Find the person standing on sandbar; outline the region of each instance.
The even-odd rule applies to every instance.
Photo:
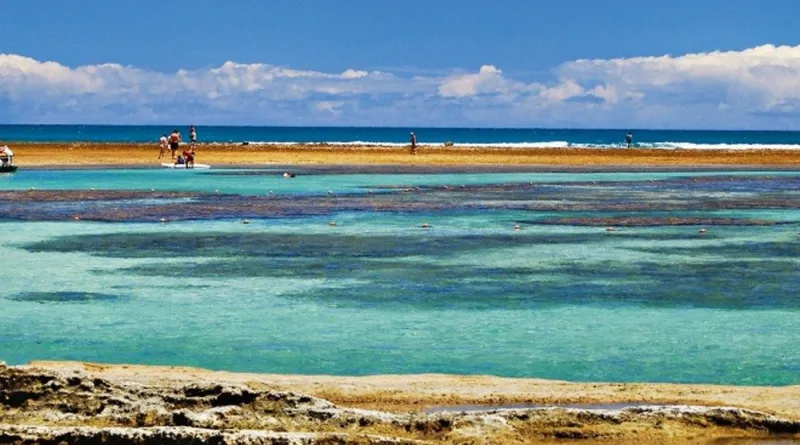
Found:
[[[417,138],[414,132],[410,132],[410,154],[416,154],[417,152]]]
[[[191,124],[190,129],[190,140],[192,149],[194,149],[197,142],[197,131],[195,126]]]
[[[626,136],[625,139],[627,146],[627,148],[631,148],[633,144],[633,136],[632,132],[629,131]]]
[[[169,148],[169,144],[168,139],[166,134],[162,134],[162,135],[159,140],[160,152],[159,156],[158,157],[159,160],[163,159],[166,153]]]
[[[176,154],[180,146],[181,138],[180,132],[176,128],[171,134],[168,139],[169,143],[169,148],[171,152],[171,157],[174,161],[176,158]]]

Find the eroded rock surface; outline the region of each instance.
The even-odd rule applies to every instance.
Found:
[[[773,435],[800,436],[800,421],[784,419],[755,411],[729,407],[639,406],[620,409],[574,409],[554,407],[426,414],[418,412],[392,413],[339,406],[320,398],[293,392],[268,389],[262,385],[203,381],[133,381],[104,377],[81,371],[61,371],[31,367],[9,367],[0,362],[0,443],[29,444],[39,443],[200,444],[301,444],[526,443],[542,439],[619,439],[636,437],[733,436],[761,437]]]

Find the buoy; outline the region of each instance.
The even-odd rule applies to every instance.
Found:
[[[294,178],[295,176],[295,174],[293,173],[285,172],[283,175],[284,177],[289,178]]]
[[[514,230],[521,230],[521,229],[520,225],[515,225],[514,228]]]
[[[707,232],[708,231],[704,228],[701,228],[699,231],[699,233],[703,234]]]
[[[246,219],[242,221],[242,224],[250,224],[250,221],[247,219]]]
[[[426,223],[423,223],[421,226],[422,228],[427,229],[431,227],[430,224]]]
[[[328,224],[331,226],[335,226],[338,224],[334,221],[332,221]]]

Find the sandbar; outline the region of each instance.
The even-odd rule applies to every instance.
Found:
[[[778,168],[800,169],[800,152],[789,150],[753,149],[741,150],[633,149],[541,148],[447,147],[440,145],[422,145],[414,156],[405,147],[374,145],[350,146],[319,144],[255,145],[229,144],[198,144],[196,162],[220,167],[227,166],[280,164],[358,165],[433,166],[512,166],[617,167],[636,166],[673,167],[712,166],[719,167],[754,166]],[[15,162],[22,167],[97,166],[149,166],[158,167],[160,162],[170,162],[170,159],[158,160],[159,150],[157,144],[84,142],[80,143],[9,143],[15,152]]]

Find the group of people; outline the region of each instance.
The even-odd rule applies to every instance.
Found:
[[[190,136],[190,143],[189,150],[183,150],[181,154],[177,154],[183,141],[180,131],[176,129],[168,136],[163,133],[160,139],[160,153],[158,159],[162,160],[165,156],[168,149],[171,154],[171,158],[175,165],[186,165],[186,168],[193,167],[196,154],[197,134],[196,126],[191,125],[189,130]]]

